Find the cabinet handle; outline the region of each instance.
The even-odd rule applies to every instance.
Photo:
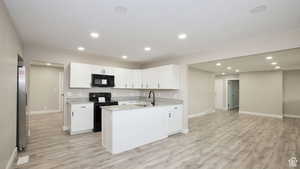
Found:
[[[171,113],[169,113],[169,118],[171,118]]]
[[[81,106],[81,108],[88,108],[85,106]]]
[[[74,112],[72,112],[72,118],[74,116]]]

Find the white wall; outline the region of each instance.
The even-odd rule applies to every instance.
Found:
[[[263,72],[241,73],[240,76],[240,112],[247,112],[262,113],[275,116],[282,117],[283,113],[283,71],[271,71],[269,72]]]
[[[58,112],[59,110],[59,73],[65,71],[63,70],[65,69],[61,68],[46,66],[38,66],[32,65],[30,71],[30,94],[31,112],[34,113],[43,113],[52,111],[54,112]]]
[[[17,100],[16,96],[17,90],[17,55],[21,53],[21,45],[13,25],[8,14],[5,6],[1,0],[0,3],[0,74],[1,80],[0,91],[1,95],[0,100],[0,108],[1,106],[0,115],[0,168],[5,169],[12,154],[15,149],[16,145],[16,105]]]
[[[211,112],[214,108],[214,74],[209,72],[202,71],[198,69],[193,68],[189,68],[188,76],[189,84],[188,86],[189,90],[189,106],[188,104],[189,110],[189,115],[202,113],[205,112]]]
[[[300,117],[300,70],[293,70],[291,71],[286,71],[283,73],[284,93],[284,114],[287,115],[297,116]]]

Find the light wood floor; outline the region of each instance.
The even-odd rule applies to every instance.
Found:
[[[199,117],[190,119],[189,123],[190,131],[187,135],[179,134],[157,142],[117,155],[112,155],[106,152],[101,145],[100,133],[92,133],[73,136],[70,136],[61,131],[62,121],[62,114],[35,115],[32,119],[32,130],[29,144],[26,152],[20,155],[30,154],[30,162],[22,166],[15,167],[21,169],[201,169],[288,169],[288,159],[295,156],[300,161],[300,119],[286,119],[282,120],[278,119],[246,115],[239,115],[235,112],[218,112]]]

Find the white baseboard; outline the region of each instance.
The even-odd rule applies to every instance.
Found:
[[[183,129],[182,128],[181,133],[185,134],[188,134],[189,133],[189,129]]]
[[[284,114],[284,117],[293,118],[300,118],[300,115],[296,115],[288,114]]]
[[[212,112],[216,112],[215,111],[214,109],[209,109],[209,110],[199,113],[190,114],[189,113],[188,118],[192,118],[202,116]]]
[[[68,131],[70,129],[66,126],[63,126],[62,129],[64,131]]]
[[[269,117],[278,118],[282,119],[284,117],[281,115],[277,115],[264,113],[254,112],[240,111],[239,110],[239,114],[246,114],[251,115],[262,116]]]
[[[13,151],[7,164],[5,169],[12,169],[13,168],[13,164],[17,156],[17,146]]]
[[[58,110],[47,110],[35,111],[31,111],[32,116],[34,114],[42,114],[55,113],[61,112],[61,111],[57,109]]]

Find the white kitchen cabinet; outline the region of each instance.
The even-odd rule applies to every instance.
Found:
[[[78,63],[70,63],[70,85],[69,83],[70,88],[91,88],[91,73],[92,69],[91,65]]]
[[[167,107],[168,123],[168,134],[170,135],[178,133],[182,131],[183,125],[183,120],[182,116],[183,112],[183,105],[175,105],[173,106],[169,106]]]
[[[147,69],[143,69],[141,73],[142,75],[142,88],[147,89],[157,89],[158,87],[158,83],[157,74],[158,74],[160,73],[156,71],[156,68],[151,68]]]
[[[168,65],[157,67],[145,69],[136,69],[116,68],[104,66],[84,64],[78,63],[70,63],[70,88],[91,88],[91,78],[92,74],[96,74],[115,75],[115,88],[141,89],[180,89],[180,79],[179,81],[180,73],[178,65]]]
[[[85,103],[83,104],[69,104],[68,109],[68,124],[69,130],[71,135],[76,134],[78,134],[92,131],[93,127],[94,119],[94,107],[93,109],[94,104],[92,103]]]
[[[161,66],[156,68],[156,72],[159,72],[156,74],[156,78],[158,79],[158,89],[179,89],[180,87],[180,81],[179,79],[180,75],[179,66],[175,65],[164,65],[166,66]]]

